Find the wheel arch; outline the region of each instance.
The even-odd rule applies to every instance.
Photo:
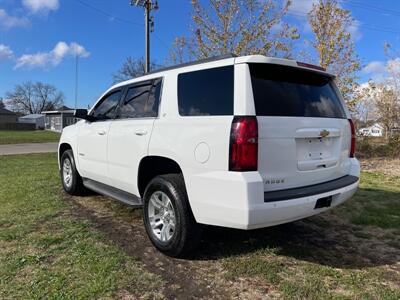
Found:
[[[72,146],[68,143],[64,143],[66,142],[59,144],[58,155],[58,160],[59,166],[61,162],[61,158],[64,152],[68,150],[72,150]]]
[[[143,157],[139,164],[138,171],[137,184],[139,193],[142,198],[146,187],[151,180],[155,177],[160,175],[171,174],[183,174],[182,168],[180,166],[176,161],[170,158],[162,156],[147,156]]]

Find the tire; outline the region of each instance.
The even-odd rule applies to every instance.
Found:
[[[167,255],[173,257],[182,257],[187,255],[198,246],[201,238],[201,227],[195,220],[189,204],[185,186],[183,176],[179,174],[168,174],[155,177],[148,185],[145,191],[144,196],[143,215],[145,228],[151,242],[158,250]],[[173,227],[171,223],[175,223]],[[163,216],[163,221],[160,216]]]
[[[76,168],[75,162],[72,150],[67,150],[61,155],[60,170],[60,174],[63,187],[66,192],[71,195],[82,195],[86,190],[83,184],[82,178],[79,174]]]

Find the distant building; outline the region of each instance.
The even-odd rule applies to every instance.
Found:
[[[45,127],[45,117],[41,114],[31,114],[18,118],[18,122],[21,123],[23,123],[34,124],[36,129],[44,129]]]
[[[384,130],[383,126],[378,123],[376,123],[371,126],[359,129],[358,132],[360,136],[365,136],[378,137],[382,137],[384,134]]]
[[[74,124],[79,120],[75,118],[74,117],[74,110],[65,106],[64,105],[61,109],[52,111],[42,111],[43,116],[44,114],[45,120],[45,128],[46,130],[50,130],[58,132],[61,132],[64,127]]]
[[[17,114],[4,108],[0,108],[0,124],[4,124],[15,123],[17,122]]]

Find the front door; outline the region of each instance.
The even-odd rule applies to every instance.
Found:
[[[91,113],[94,119],[92,122],[86,121],[82,123],[79,130],[77,150],[78,148],[78,156],[79,169],[81,176],[107,184],[108,182],[107,159],[107,151],[108,137],[110,126],[113,121],[121,95],[121,90],[114,90],[101,99]]]

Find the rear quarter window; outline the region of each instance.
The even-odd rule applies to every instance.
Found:
[[[234,70],[233,66],[228,66],[216,68],[196,71],[192,72],[182,73],[178,75],[178,98],[179,114],[182,116],[200,116],[223,115],[233,115],[234,75]]]
[[[331,77],[311,71],[285,66],[269,64],[249,64],[256,112],[257,116],[277,116],[300,117],[339,118],[347,118],[337,91],[334,81]]]

